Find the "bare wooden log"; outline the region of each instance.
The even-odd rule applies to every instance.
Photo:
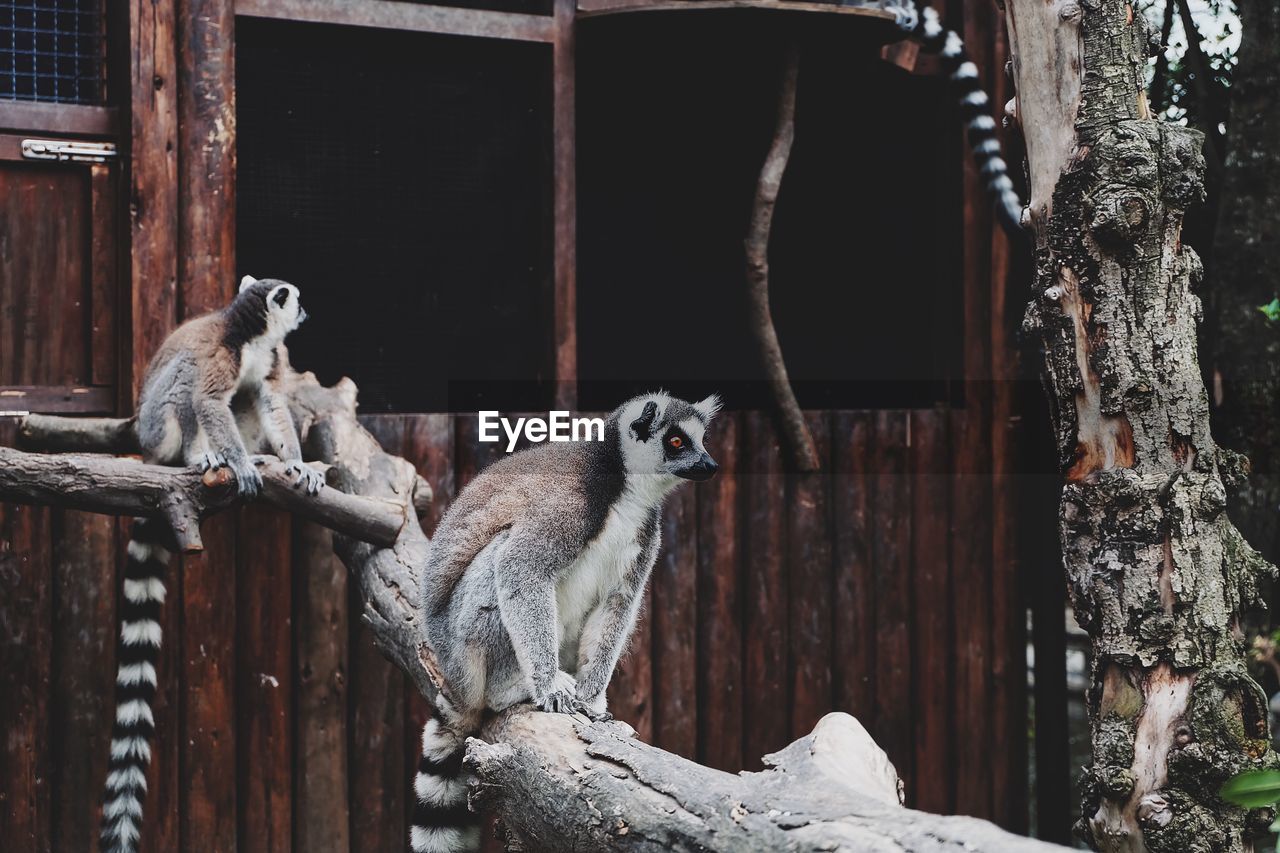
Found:
[[[830,713],[808,735],[764,759],[764,772],[732,774],[709,768],[640,742],[624,723],[591,723],[584,718],[518,711],[500,717],[483,732],[490,743],[470,740],[465,764],[474,775],[470,788],[472,806],[498,810],[510,849],[553,852],[586,849],[652,851],[685,850],[713,851],[836,850],[906,853],[921,851],[984,851],[988,853],[1033,853],[1066,849],[1010,834],[987,822],[969,817],[943,817],[901,807],[901,783],[885,754],[851,715]]]
[[[133,418],[107,418],[101,417],[81,418],[36,414],[30,414],[23,418],[18,431],[18,446],[23,449],[50,452],[133,454],[141,453]]]
[[[132,459],[90,455],[52,455],[27,453],[9,448],[0,448],[0,500],[62,507],[108,514],[164,518],[172,526],[179,548],[186,553],[202,550],[198,524],[202,518],[240,502],[229,469],[207,472],[150,465]],[[394,543],[406,520],[403,505],[326,488],[313,497],[294,487],[296,478],[288,474],[280,461],[270,457],[259,466],[263,477],[262,500],[350,536],[387,545]]]
[[[768,247],[776,203],[794,139],[796,98],[799,64],[799,47],[791,42],[787,47],[778,100],[774,137],[759,176],[745,246],[747,283],[751,316],[750,325],[757,342],[765,371],[797,469],[806,472],[817,471],[820,465],[816,449],[791,385],[772,318],[769,302],[769,278]]]

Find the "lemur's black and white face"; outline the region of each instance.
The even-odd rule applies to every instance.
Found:
[[[255,287],[263,291],[268,335],[281,340],[307,319],[307,315],[300,302],[300,292],[297,287],[289,283],[272,279],[259,280],[247,275],[240,282],[240,293]]]
[[[718,465],[705,448],[704,441],[707,426],[720,408],[719,398],[714,394],[697,403],[689,403],[660,392],[642,396],[625,404],[619,418],[624,458],[629,472],[645,474],[660,474],[696,481],[708,480],[718,471]]]

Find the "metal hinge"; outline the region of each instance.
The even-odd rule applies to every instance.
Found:
[[[117,156],[116,144],[107,142],[94,142],[71,140],[24,139],[21,144],[22,156],[28,159],[62,161],[102,163]]]

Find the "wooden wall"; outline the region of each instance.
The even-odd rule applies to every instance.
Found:
[[[932,811],[978,813],[1020,828],[1025,725],[974,728],[965,708],[992,722],[1020,715],[1023,647],[999,632],[1006,596],[972,573],[965,554],[994,548],[992,517],[966,507],[989,498],[990,480],[956,470],[967,411],[809,412],[825,465],[818,475],[785,474],[772,417],[758,412],[726,413],[713,427],[708,444],[723,470],[712,482],[680,488],[663,515],[664,542],[639,628],[610,690],[612,711],[663,748],[727,770],[759,769],[761,756],[804,734],[829,710],[853,712],[886,750],[906,781],[909,804]],[[404,848],[416,741],[426,710],[403,676],[373,648],[344,569],[331,554],[328,533],[267,508],[251,508],[206,523],[206,555],[175,564],[170,577],[155,766],[145,822],[147,850],[382,851]],[[72,512],[2,506],[0,510],[0,714],[8,734],[0,749],[0,834],[12,851],[89,849],[93,838],[110,728],[117,575],[127,531],[112,519]],[[425,522],[428,530],[460,487],[501,450],[477,441],[474,415],[379,415],[364,421],[386,448],[413,460],[440,496]]]
[[[822,474],[787,474],[771,418],[756,412],[725,414],[710,440],[724,472],[711,483],[682,489],[665,511],[663,548],[639,631],[611,689],[614,712],[659,746],[728,770],[753,768],[833,708],[855,713],[889,752],[918,808],[980,815],[1020,830],[1026,822],[1025,646],[1014,528],[1018,489],[1014,473],[1011,314],[1004,304],[1008,246],[994,231],[977,178],[966,166],[963,409],[810,413],[825,461]],[[174,563],[164,615],[165,644],[144,850],[403,850],[415,742],[425,709],[400,676],[373,648],[326,532],[256,507],[212,519],[204,528],[205,554]],[[0,505],[0,835],[7,851],[81,850],[93,847],[110,725],[118,570],[127,531],[124,522],[80,513]],[[120,106],[130,150],[120,232],[130,298],[121,307],[120,397],[125,397],[160,340],[177,322],[224,301],[234,288],[234,133],[229,0],[121,3],[131,48]],[[572,3],[559,0],[551,18],[522,20],[517,37],[554,43],[557,87],[555,340],[557,378],[574,378]],[[477,443],[474,419],[450,415],[372,416],[367,423],[388,449],[412,459],[438,492],[434,517],[497,448]],[[1002,86],[1003,38],[993,6],[964,3],[964,32],[986,78]],[[458,32],[473,34],[481,15],[464,9],[449,19]],[[14,422],[0,418],[0,444],[12,443]]]

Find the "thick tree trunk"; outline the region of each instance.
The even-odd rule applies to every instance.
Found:
[[[1043,374],[1065,483],[1060,506],[1060,528],[1072,604],[1093,645],[1091,708],[1094,762],[1083,778],[1083,834],[1102,851],[1250,851],[1248,836],[1265,828],[1269,815],[1228,806],[1216,797],[1222,781],[1241,769],[1280,764],[1268,747],[1266,699],[1247,671],[1239,623],[1242,610],[1259,602],[1258,581],[1273,569],[1249,547],[1225,515],[1225,482],[1240,477],[1233,455],[1219,451],[1209,433],[1208,401],[1196,357],[1201,261],[1180,239],[1183,210],[1203,198],[1204,163],[1200,133],[1151,119],[1140,84],[1150,43],[1143,18],[1125,0],[1010,0],[1008,11],[1020,121],[1027,140],[1037,272],[1024,327],[1044,348]]]
[[[1237,4],[1243,27],[1238,65],[1232,78],[1229,141],[1216,237],[1210,268],[1210,338],[1213,343],[1215,426],[1224,445],[1249,456],[1252,474],[1229,511],[1248,540],[1273,562],[1280,557],[1280,398],[1280,321],[1272,321],[1258,309],[1280,295],[1275,271],[1280,269],[1280,3],[1275,0],[1239,0]]]

